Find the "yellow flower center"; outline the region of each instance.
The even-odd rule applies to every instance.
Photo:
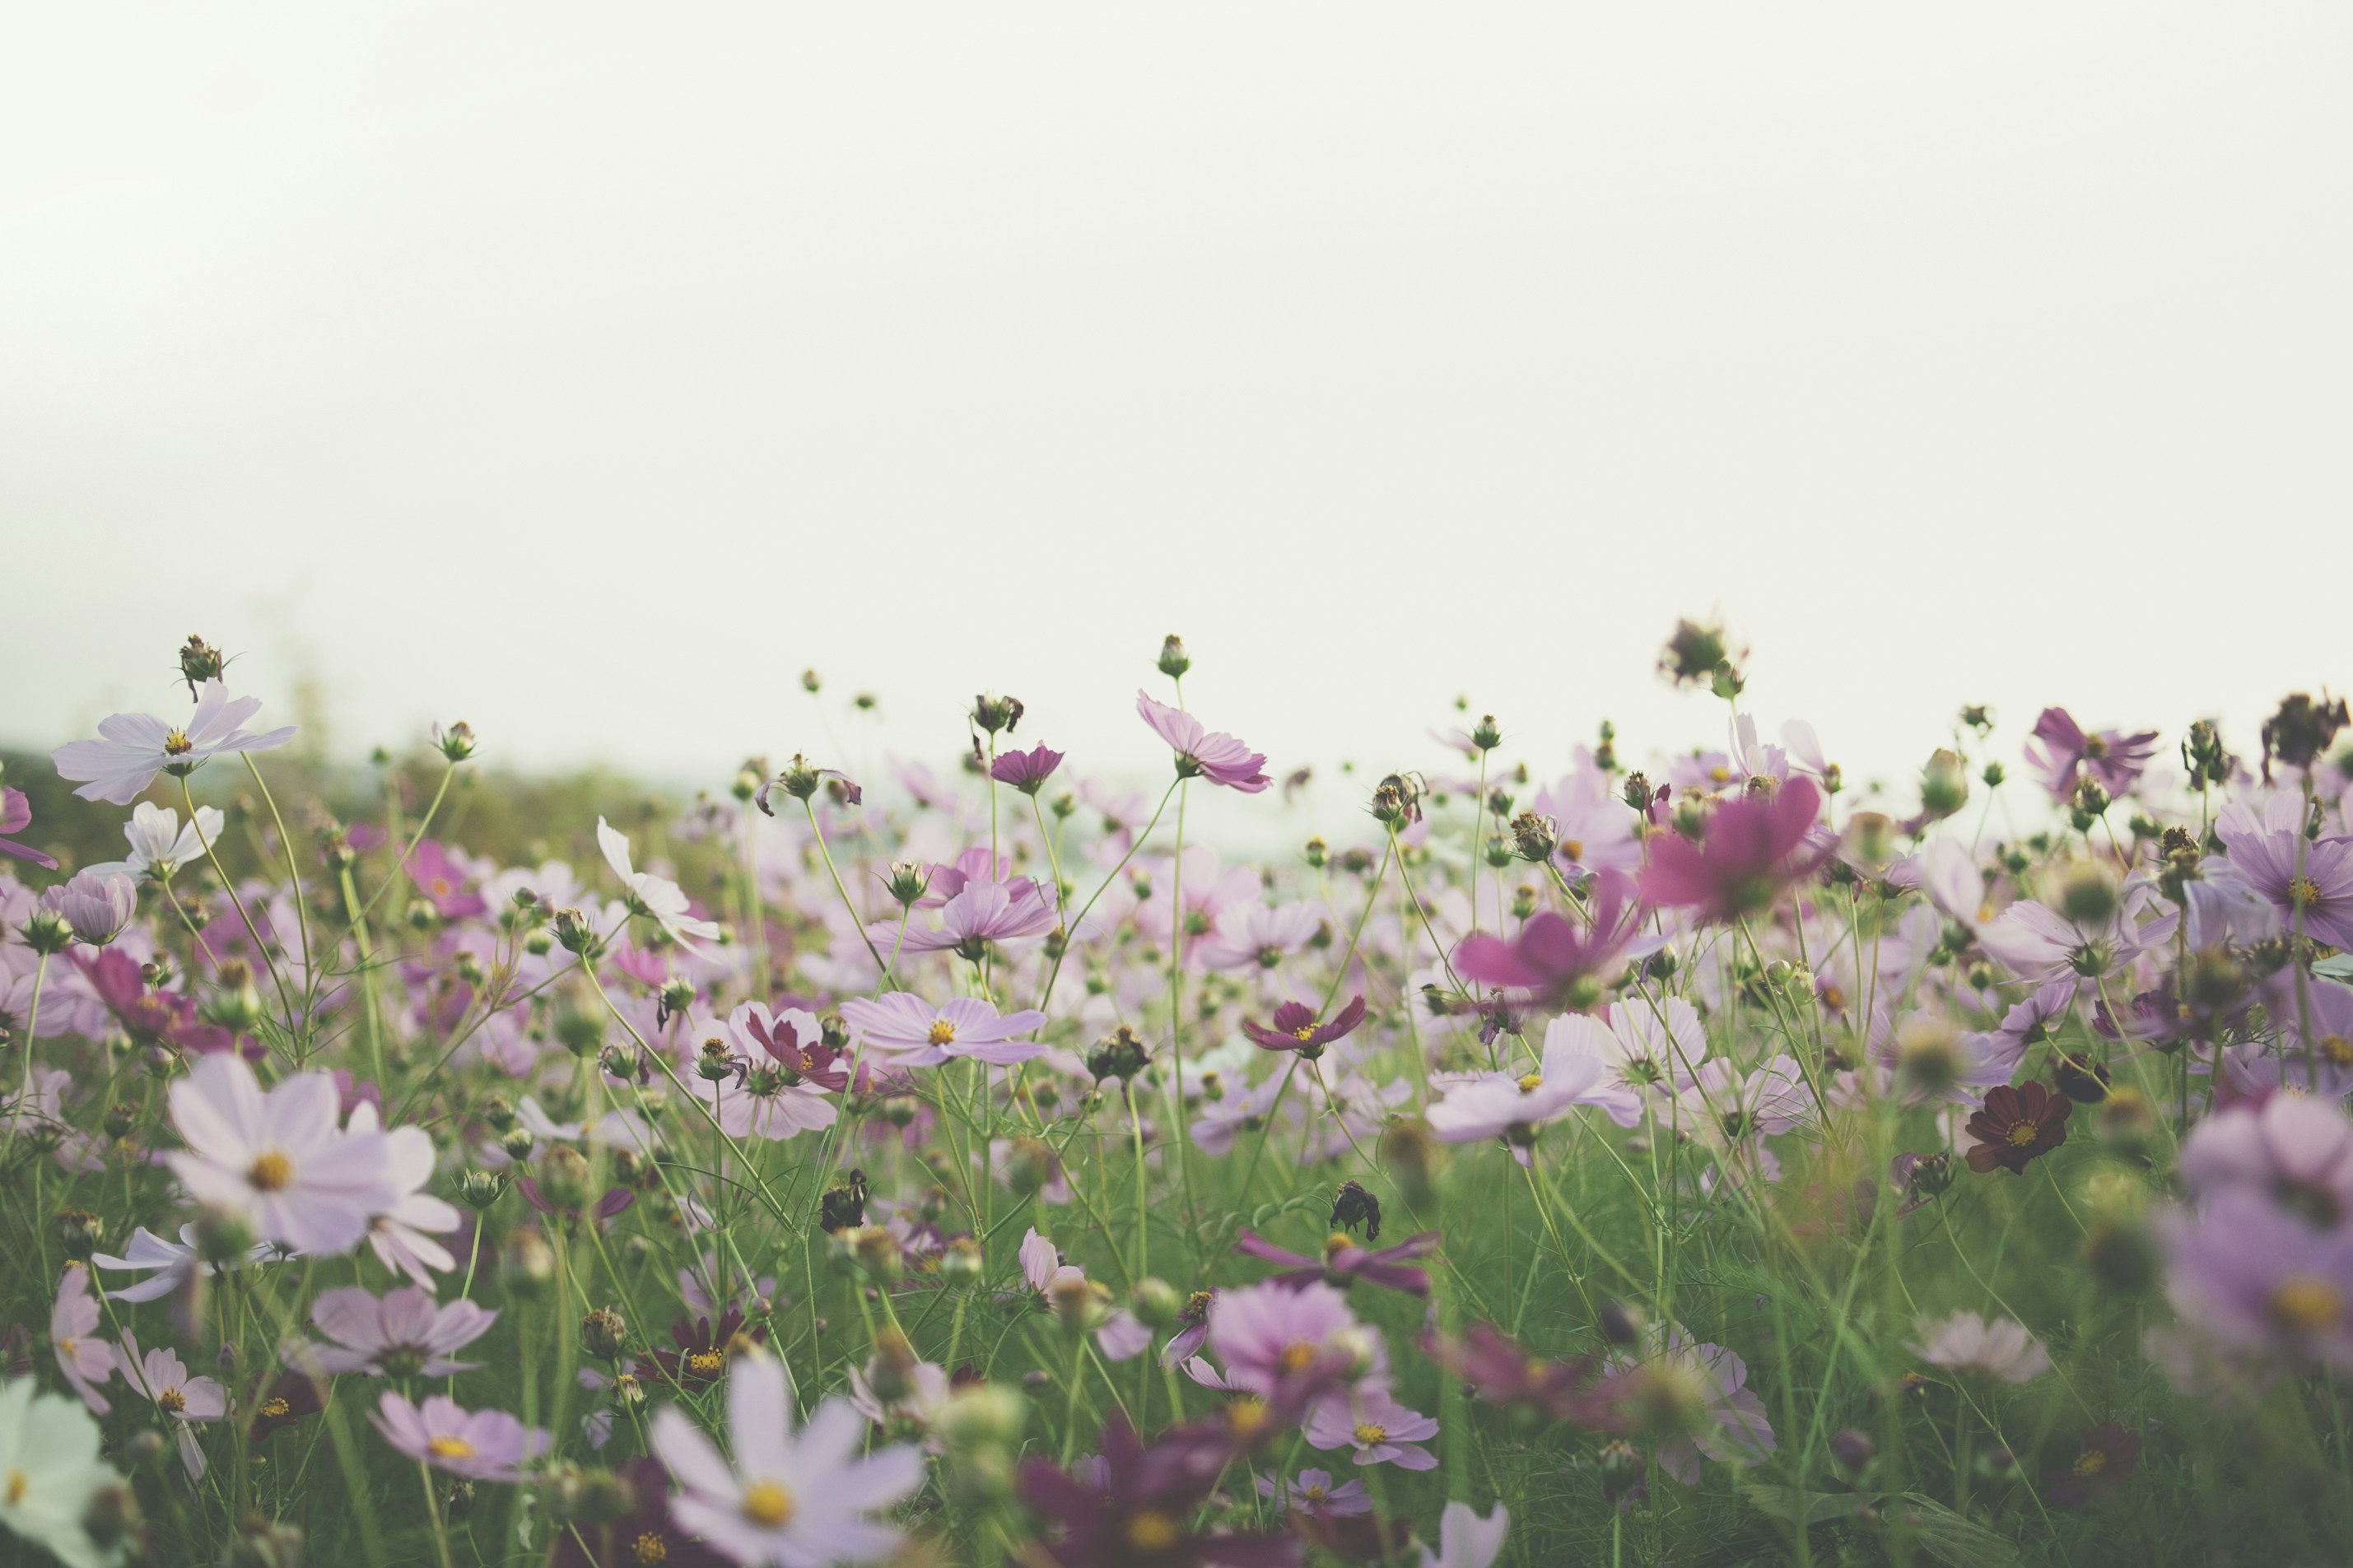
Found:
[[[1565,839],[1559,846],[1559,849],[1567,858],[1573,861],[1582,860],[1584,847],[1580,841],[1574,839]]]
[[[666,1542],[662,1537],[653,1532],[646,1532],[638,1535],[632,1546],[631,1552],[634,1562],[648,1568],[666,1562],[668,1555]]]
[[[1311,1023],[1298,1026],[1291,1031],[1293,1037],[1302,1042],[1307,1042],[1313,1036],[1316,1026]]]
[[[1353,1435],[1359,1447],[1373,1447],[1385,1442],[1388,1436],[1384,1426],[1372,1423],[1359,1423],[1353,1429]]]
[[[685,1360],[689,1371],[699,1375],[707,1376],[716,1375],[723,1366],[724,1358],[721,1352],[714,1350],[707,1350],[690,1353]]]
[[[427,1446],[429,1454],[443,1459],[462,1459],[473,1457],[476,1452],[475,1447],[463,1438],[450,1435],[436,1435],[430,1438]]]
[[[1317,1353],[1314,1346],[1305,1342],[1293,1342],[1279,1353],[1277,1363],[1279,1370],[1287,1373],[1294,1373],[1303,1371],[1314,1363]]]
[[[1263,1428],[1269,1418],[1269,1410],[1264,1401],[1254,1396],[1246,1396],[1231,1403],[1226,1409],[1230,1434],[1239,1438],[1249,1438]]]
[[[1841,989],[1834,984],[1825,987],[1821,994],[1821,999],[1824,1005],[1833,1011],[1843,1011],[1846,1005],[1846,999]]]
[[[248,1172],[248,1180],[254,1188],[265,1192],[283,1191],[290,1183],[293,1175],[293,1163],[287,1154],[275,1149],[266,1149],[255,1157]]]
[[[1181,1531],[1174,1520],[1165,1513],[1148,1509],[1138,1511],[1130,1518],[1124,1533],[1128,1546],[1136,1552],[1147,1555],[1163,1553],[1176,1546],[1181,1538]]]
[[[1303,1489],[1303,1496],[1308,1501],[1320,1503],[1328,1500],[1328,1491],[1324,1486],[1311,1483]]]
[[[2327,1280],[2307,1276],[2295,1276],[2282,1280],[2272,1292],[2269,1306],[2274,1321],[2287,1329],[2316,1332],[2335,1327],[2342,1319],[2346,1303],[2337,1287]]]
[[[2097,1448],[2086,1449],[2073,1464],[2073,1471],[2076,1476],[2086,1478],[2099,1474],[2106,1468],[2107,1456],[2104,1450]]]
[[[949,1021],[943,1017],[935,1019],[929,1028],[927,1038],[930,1045],[937,1047],[952,1043],[955,1040],[955,1027]]]
[[[1517,1088],[1522,1095],[1531,1095],[1541,1086],[1543,1079],[1540,1073],[1530,1073],[1520,1078],[1517,1081]]]
[[[186,1402],[184,1394],[176,1388],[166,1388],[157,1392],[156,1402],[159,1407],[168,1414],[177,1415],[185,1410]]]
[[[265,1402],[260,1408],[259,1414],[266,1418],[275,1419],[286,1417],[290,1413],[290,1405],[284,1397],[274,1397]]]
[[[23,1471],[13,1469],[9,1472],[5,1493],[6,1505],[15,1506],[21,1502],[28,1489],[28,1479]]]
[[[167,755],[175,756],[185,755],[193,750],[193,742],[183,730],[174,729],[168,732],[164,744],[164,750]]]
[[[770,1529],[781,1528],[792,1519],[796,1510],[794,1499],[790,1491],[779,1482],[761,1479],[745,1488],[740,1506],[743,1515],[753,1523]]]
[[[2040,1125],[2031,1121],[2021,1121],[2011,1124],[2004,1133],[2005,1141],[2013,1147],[2023,1148],[2031,1145],[2037,1139]]]
[[[2345,1037],[2332,1034],[2323,1037],[2316,1042],[2316,1050],[2320,1057],[2333,1066],[2340,1068],[2353,1067],[2353,1041],[2348,1041]]]
[[[2307,908],[2318,902],[2323,894],[2316,881],[2310,878],[2298,878],[2290,882],[2287,892],[2292,906],[2299,909]]]
[[[1731,775],[1728,768],[1717,764],[1708,769],[1708,776],[1712,782],[1719,784],[1728,782]]]

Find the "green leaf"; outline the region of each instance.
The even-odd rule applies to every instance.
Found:
[[[1787,1523],[1811,1526],[1847,1517],[1875,1502],[1879,1494],[1856,1492],[1825,1494],[1757,1483],[1743,1483],[1740,1489],[1762,1511]]]
[[[1929,1498],[1915,1493],[1905,1493],[1897,1501],[1915,1532],[1916,1543],[1921,1550],[1950,1568],[2004,1568],[2016,1562],[2020,1552],[2014,1542]]]

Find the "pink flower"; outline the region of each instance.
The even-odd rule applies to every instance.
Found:
[[[209,1377],[191,1377],[186,1367],[174,1352],[162,1347],[142,1352],[134,1336],[125,1330],[116,1359],[127,1384],[136,1392],[153,1401],[159,1411],[172,1419],[178,1449],[191,1479],[202,1479],[206,1465],[192,1426],[219,1419],[227,1411],[226,1394],[218,1382]]]
[[[997,757],[991,765],[990,775],[995,780],[1010,785],[1025,795],[1035,795],[1060,765],[1064,754],[1053,751],[1041,743],[1028,752],[1012,751]]]
[[[357,1286],[323,1290],[312,1307],[311,1321],[334,1344],[307,1347],[321,1372],[335,1373],[364,1371],[374,1375],[443,1377],[480,1364],[453,1360],[450,1353],[481,1337],[499,1315],[462,1298],[442,1306],[427,1290],[403,1286],[378,1299]]]
[[[1655,905],[1693,907],[1703,920],[1729,921],[1767,909],[1785,887],[1810,873],[1829,855],[1829,846],[1810,846],[1820,798],[1813,782],[1801,777],[1789,782],[1774,794],[1729,800],[1709,815],[1698,844],[1671,833],[1655,836],[1641,884],[1643,896]]]
[[[879,922],[867,928],[869,936],[887,956],[899,950],[913,952],[950,950],[976,963],[986,955],[987,944],[1046,935],[1057,923],[1056,910],[1036,881],[1023,878],[1007,881],[970,880],[945,901],[939,928],[909,927],[902,933],[894,922]]]
[[[1206,731],[1200,722],[1189,714],[1157,702],[1139,689],[1136,705],[1140,715],[1174,751],[1178,778],[1205,777],[1212,783],[1252,794],[1263,791],[1272,781],[1262,770],[1266,758],[1228,733]]]
[[[1663,945],[1664,937],[1642,935],[1644,910],[1632,879],[1616,870],[1603,870],[1595,879],[1588,923],[1582,928],[1552,910],[1540,910],[1524,924],[1515,941],[1479,933],[1466,939],[1454,950],[1453,967],[1466,980],[1521,993],[1555,1006],[1582,1011],[1601,1002],[1607,980],[1614,979],[1630,960],[1644,956]]]
[[[1045,1305],[1051,1306],[1057,1287],[1085,1282],[1084,1270],[1065,1262],[1053,1244],[1030,1227],[1017,1253],[1026,1281]],[[1106,1358],[1118,1363],[1131,1359],[1147,1347],[1151,1332],[1132,1312],[1122,1307],[1110,1311],[1095,1331],[1097,1345]]]
[[[1282,1381],[1333,1361],[1365,1362],[1368,1372],[1385,1371],[1379,1340],[1363,1330],[1341,1291],[1320,1282],[1300,1288],[1272,1280],[1219,1292],[1208,1305],[1208,1343],[1226,1367],[1225,1385],[1271,1395]]]
[[[1437,1435],[1438,1422],[1399,1405],[1384,1387],[1366,1385],[1346,1400],[1328,1398],[1317,1403],[1303,1426],[1307,1443],[1323,1450],[1352,1446],[1352,1458],[1358,1466],[1389,1462],[1410,1471],[1434,1469],[1438,1459],[1419,1444]]]
[[[480,894],[465,890],[469,876],[464,867],[457,863],[438,841],[427,838],[417,845],[403,868],[424,899],[444,918],[453,920],[483,914],[489,907]]]
[[[23,830],[30,824],[32,816],[29,802],[23,793],[13,788],[0,788],[0,835],[12,834]],[[57,870],[57,863],[52,857],[6,837],[0,837],[0,853],[28,861],[49,870]]]
[[[64,885],[46,890],[41,905],[63,917],[78,940],[90,946],[103,947],[111,943],[130,923],[137,910],[137,887],[130,877],[90,868],[80,871]]]
[[[78,797],[127,806],[163,772],[182,778],[216,755],[275,749],[290,742],[297,731],[290,725],[256,736],[239,727],[261,706],[259,698],[228,699],[223,681],[217,676],[206,682],[193,715],[182,727],[148,715],[115,713],[99,724],[101,740],[75,742],[56,749],[51,755],[59,775],[69,780],[90,781],[75,791]]]
[[[323,1256],[349,1252],[367,1232],[372,1216],[394,1206],[400,1199],[386,1177],[389,1152],[382,1133],[344,1133],[337,1125],[339,1097],[332,1077],[319,1070],[294,1075],[266,1094],[241,1057],[225,1053],[205,1057],[169,1089],[174,1122],[189,1148],[165,1156],[192,1199],[243,1214],[259,1237],[299,1251]]]
[[[113,1348],[105,1341],[93,1337],[100,1317],[100,1302],[90,1294],[90,1270],[79,1261],[67,1263],[51,1315],[50,1338],[61,1373],[92,1412],[102,1416],[111,1411],[111,1404],[95,1386],[111,1381],[115,1366]]]
[[[521,1464],[546,1451],[550,1439],[545,1429],[527,1428],[513,1415],[494,1409],[470,1413],[444,1395],[430,1396],[419,1406],[397,1394],[385,1392],[369,1418],[397,1452],[440,1470],[478,1480],[515,1481],[521,1479]]]
[[[891,1053],[896,1064],[904,1067],[933,1065],[950,1059],[970,1058],[996,1066],[1010,1066],[1040,1056],[1046,1048],[1042,1042],[1018,1040],[1014,1037],[1035,1030],[1048,1020],[1045,1014],[1033,1008],[1000,1016],[992,1004],[976,997],[954,997],[935,1006],[909,992],[892,992],[878,998],[850,998],[840,1005],[844,1021],[860,1032],[869,1047]]]
[[[673,1520],[737,1563],[812,1568],[820,1563],[874,1561],[895,1550],[901,1532],[871,1518],[915,1489],[923,1479],[923,1461],[916,1448],[889,1446],[866,1458],[858,1455],[869,1423],[846,1399],[829,1398],[814,1411],[807,1425],[796,1434],[785,1371],[765,1356],[738,1358],[728,1379],[728,1423],[733,1463],[674,1405],[658,1412],[651,1426],[651,1447],[680,1489],[670,1500]]]

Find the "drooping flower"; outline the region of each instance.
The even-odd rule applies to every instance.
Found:
[[[1103,1288],[1090,1284],[1082,1268],[1066,1262],[1052,1242],[1029,1227],[1017,1254],[1025,1281],[1047,1308],[1055,1309],[1069,1291],[1091,1290],[1100,1294]],[[1129,1360],[1149,1346],[1150,1331],[1125,1307],[1104,1310],[1094,1331],[1097,1346],[1109,1361]]]
[[[1717,806],[1705,820],[1703,837],[1696,843],[1672,833],[1654,837],[1640,888],[1645,900],[1657,906],[1692,908],[1702,920],[1729,921],[1767,910],[1786,887],[1811,873],[1831,854],[1831,845],[1811,845],[1820,796],[1812,782],[1800,776],[1771,795],[1744,796]]]
[[[1467,938],[1455,948],[1452,964],[1462,979],[1521,994],[1534,1001],[1569,1010],[1588,1010],[1603,999],[1607,981],[1616,976],[1629,961],[1657,951],[1665,938],[1641,932],[1646,913],[1632,879],[1617,870],[1603,870],[1593,879],[1588,924],[1582,928],[1552,910],[1538,910],[1511,941],[1481,932]]]
[[[1948,1371],[1978,1373],[2012,1383],[2025,1383],[2049,1370],[2052,1363],[2043,1346],[2021,1323],[2003,1318],[1989,1322],[1974,1311],[1958,1310],[1942,1323],[1922,1319],[1915,1327],[1922,1340],[1912,1347],[1924,1361]]]
[[[226,1392],[215,1378],[192,1375],[176,1352],[164,1346],[142,1352],[134,1336],[125,1330],[116,1358],[125,1381],[134,1392],[151,1400],[161,1413],[171,1419],[177,1447],[191,1479],[201,1479],[206,1472],[206,1459],[193,1428],[220,1419],[227,1412]]]
[[[1242,1032],[1255,1044],[1267,1050],[1295,1052],[1307,1060],[1317,1059],[1331,1043],[1347,1036],[1362,1024],[1366,1012],[1364,997],[1358,994],[1327,1022],[1317,1023],[1314,1010],[1301,1002],[1288,1001],[1276,1007],[1271,1029],[1245,1017],[1241,1024]]]
[[[462,1297],[443,1306],[428,1292],[412,1286],[393,1289],[380,1300],[359,1286],[336,1288],[322,1292],[311,1310],[311,1322],[334,1343],[307,1349],[319,1370],[331,1373],[364,1372],[373,1375],[443,1377],[475,1368],[480,1363],[454,1360],[451,1354],[486,1333],[499,1314]]]
[[[654,1415],[650,1446],[679,1488],[670,1503],[673,1520],[736,1563],[814,1568],[815,1564],[873,1561],[896,1548],[901,1532],[872,1519],[923,1483],[923,1461],[915,1447],[895,1445],[859,1457],[868,1423],[844,1398],[829,1398],[815,1408],[807,1426],[796,1432],[785,1372],[778,1363],[765,1357],[740,1360],[728,1379],[728,1421],[732,1464],[681,1409],[670,1405]]]
[[[1968,1118],[1965,1129],[1978,1141],[1965,1156],[1970,1170],[1983,1174],[2000,1167],[2021,1175],[2033,1160],[2064,1143],[2073,1101],[2036,1079],[2017,1087],[2002,1086],[1989,1089],[1983,1107]]]
[[[52,1346],[61,1374],[93,1414],[103,1415],[111,1411],[111,1404],[97,1387],[111,1380],[115,1366],[113,1348],[95,1334],[101,1315],[100,1303],[90,1292],[90,1270],[79,1261],[66,1264],[53,1308],[49,1331]]]
[[[1427,1271],[1410,1266],[1409,1260],[1425,1256],[1436,1247],[1440,1235],[1435,1231],[1419,1233],[1393,1247],[1368,1251],[1345,1233],[1335,1232],[1327,1238],[1321,1260],[1277,1247],[1245,1226],[1238,1232],[1234,1248],[1247,1256],[1287,1266],[1285,1272],[1270,1277],[1270,1280],[1299,1288],[1320,1281],[1341,1289],[1360,1278],[1374,1286],[1426,1297],[1430,1287]]]
[[[1178,778],[1205,777],[1211,783],[1252,795],[1263,791],[1272,781],[1263,771],[1265,754],[1254,752],[1229,733],[1208,731],[1190,714],[1160,703],[1139,689],[1136,709],[1149,726],[1173,749]]]
[[[405,1275],[427,1290],[435,1289],[432,1274],[451,1271],[456,1262],[447,1248],[431,1237],[457,1231],[463,1220],[455,1206],[421,1190],[433,1176],[438,1154],[429,1133],[416,1126],[405,1126],[385,1131],[384,1176],[392,1202],[371,1217],[367,1238],[371,1248],[387,1268]],[[379,1131],[375,1104],[364,1099],[353,1106],[346,1123],[347,1135],[368,1135]]]
[[[182,1226],[177,1242],[164,1240],[142,1226],[136,1227],[122,1257],[97,1254],[90,1260],[100,1269],[150,1272],[150,1278],[108,1293],[111,1300],[134,1304],[160,1299],[178,1291],[199,1268],[208,1276],[216,1276],[223,1270],[202,1261],[195,1246],[194,1225]],[[269,1242],[257,1242],[246,1256],[249,1264],[268,1259],[275,1250]]]
[[[2042,1496],[2051,1505],[2066,1508],[2084,1508],[2116,1491],[2136,1468],[2145,1444],[2145,1435],[2112,1420],[2080,1431],[2081,1451],[2069,1465],[2045,1472]]]
[[[715,939],[722,933],[715,923],[691,915],[688,897],[674,881],[633,868],[628,839],[598,816],[597,837],[607,864],[625,887],[633,912],[645,914],[671,937],[686,944],[689,938]]]
[[[287,744],[297,731],[293,725],[256,735],[239,727],[261,707],[260,698],[229,699],[223,680],[216,677],[206,681],[192,717],[181,726],[143,714],[117,713],[100,722],[100,740],[69,742],[51,752],[58,774],[70,781],[88,781],[73,793],[81,798],[128,806],[161,773],[182,778],[216,755],[271,750]]]
[[[58,864],[54,858],[4,836],[21,831],[30,825],[32,815],[29,801],[22,792],[13,788],[0,787],[0,853],[32,863],[48,870],[58,869]]]
[[[121,1476],[100,1458],[100,1432],[90,1414],[70,1398],[39,1393],[34,1381],[26,1376],[0,1384],[0,1525],[19,1539],[55,1555],[68,1568],[104,1568],[121,1560],[120,1551],[94,1542],[84,1521],[93,1496],[100,1488],[122,1484]]]
[[[2027,758],[2054,801],[2063,802],[2073,796],[2085,778],[2097,783],[2111,800],[2126,796],[2155,752],[2156,730],[2127,733],[2111,730],[2086,734],[2063,709],[2051,706],[2040,714],[2026,750]]]
[[[1035,795],[1057,769],[1064,756],[1041,743],[1027,752],[1010,751],[998,755],[991,764],[990,776],[997,781],[1010,785],[1025,795]]]
[[[317,1070],[293,1075],[265,1093],[241,1057],[227,1053],[206,1056],[168,1089],[174,1122],[189,1149],[165,1156],[183,1185],[197,1202],[216,1205],[248,1216],[257,1236],[304,1253],[329,1256],[349,1251],[367,1233],[371,1217],[394,1206],[400,1198],[386,1177],[389,1152],[381,1132],[345,1133],[338,1125],[340,1098],[332,1076]]]
[[[547,1451],[551,1437],[544,1428],[528,1428],[513,1415],[491,1408],[470,1413],[445,1395],[430,1395],[417,1405],[396,1392],[385,1391],[368,1417],[396,1452],[435,1468],[477,1481],[512,1482],[522,1479],[522,1465]]]
[[[869,1047],[890,1053],[901,1067],[931,1065],[950,1059],[970,1058],[996,1066],[1011,1066],[1040,1056],[1046,1048],[1041,1042],[1014,1038],[1045,1024],[1046,1014],[1030,1008],[1002,1016],[988,1001],[974,997],[953,997],[935,1006],[910,992],[899,991],[875,998],[849,998],[841,1005],[842,1019],[861,1035]]]

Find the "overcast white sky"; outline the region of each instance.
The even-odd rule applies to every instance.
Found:
[[[1465,690],[1550,768],[1609,713],[1634,752],[1718,737],[1720,710],[1663,690],[1651,663],[1676,615],[1719,606],[1755,649],[1752,702],[1767,723],[1806,715],[1852,771],[1910,772],[1965,700],[1999,705],[2007,749],[2046,700],[2096,724],[2253,719],[2289,687],[2353,683],[2344,574],[2353,414],[2353,7],[1441,6],[1251,4],[1166,6],[16,5],[0,27],[0,740],[54,744],[117,706],[164,708],[172,648],[191,629],[248,654],[239,682],[281,703],[298,675],[318,681],[348,752],[464,715],[509,762],[604,760],[698,783],[750,752],[828,744],[794,677],[805,665],[882,697],[887,743],[946,756],[979,687],[1020,694],[1036,734],[1110,772],[1165,765],[1130,707],[1166,630],[1193,646],[1195,710],[1292,765],[1440,761],[1424,734]]]

